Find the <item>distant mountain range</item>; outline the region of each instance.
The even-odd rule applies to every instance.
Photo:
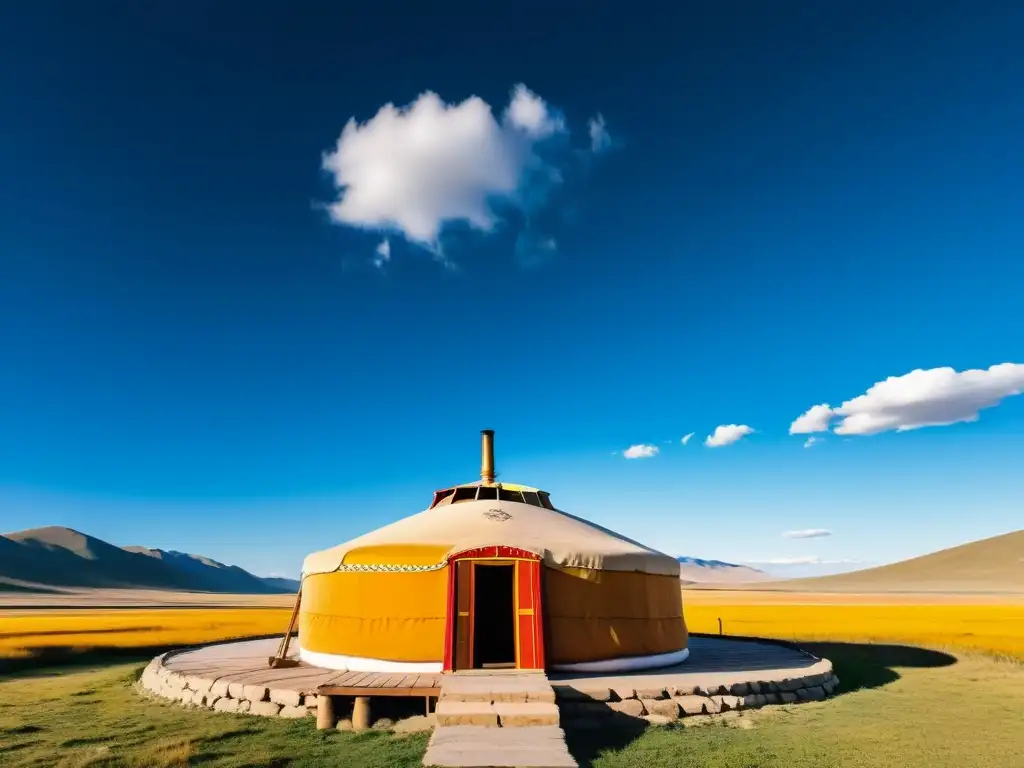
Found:
[[[224,564],[200,555],[135,546],[121,548],[69,528],[47,527],[0,535],[0,590],[31,591],[49,587],[164,590],[229,594],[294,594],[300,585],[296,580],[272,577],[259,577],[239,567]],[[838,592],[996,592],[1024,593],[1024,531],[1018,531],[886,566],[827,577],[781,580],[756,568],[718,560],[678,557],[681,583],[714,588],[732,588],[718,585],[744,585],[744,589],[795,590]]]
[[[296,580],[258,577],[241,568],[224,564],[203,556],[136,546],[118,547],[86,534],[65,527],[45,527],[0,535],[0,589],[26,589],[33,585],[79,587],[174,590],[244,594],[266,594],[295,592],[299,585]]]
[[[677,557],[680,567],[680,579],[683,583],[692,584],[729,584],[752,583],[773,580],[777,578],[765,572],[752,567],[715,560],[707,560],[689,557]]]

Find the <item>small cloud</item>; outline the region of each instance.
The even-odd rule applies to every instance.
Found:
[[[717,426],[714,432],[705,439],[704,444],[708,447],[720,447],[729,445],[754,432],[753,428],[746,425],[729,424]]]
[[[830,422],[834,414],[829,404],[820,404],[812,407],[806,412],[797,418],[791,425],[789,431],[789,435],[800,434],[805,434],[828,431]]]
[[[631,446],[623,452],[623,456],[628,459],[651,458],[659,454],[659,447],[647,444],[638,444]]]
[[[516,239],[515,248],[516,259],[520,266],[527,268],[542,266],[554,258],[558,249],[557,242],[554,238],[538,234],[532,230],[526,229],[519,233]]]
[[[681,438],[681,444],[685,447],[695,434],[692,432],[685,435]]]
[[[763,564],[770,565],[784,566],[807,565],[817,565],[822,564],[821,558],[816,556],[804,556],[800,557],[793,557],[773,558],[763,561]]]
[[[378,245],[375,250],[375,255],[373,259],[374,266],[380,269],[391,259],[391,249],[389,240],[385,238]]]
[[[809,448],[818,443],[823,442],[823,438],[811,436],[805,440],[803,445],[804,449]]]
[[[852,559],[837,559],[829,560],[823,559],[817,556],[802,556],[798,557],[788,557],[772,558],[764,560],[750,561],[747,564],[758,565],[791,566],[820,565],[837,565],[858,564],[864,561]]]
[[[511,124],[535,138],[545,138],[555,133],[565,130],[564,120],[550,110],[548,104],[540,97],[522,84],[517,84],[513,89],[511,101],[505,112],[505,118]]]
[[[612,142],[611,137],[607,130],[605,120],[601,114],[598,114],[588,121],[588,128],[591,144],[591,151],[596,154],[606,151],[611,147]]]
[[[805,529],[801,530],[786,531],[782,534],[784,538],[797,539],[806,539],[827,537],[833,535],[831,530],[824,529]]]

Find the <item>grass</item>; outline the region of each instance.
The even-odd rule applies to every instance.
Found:
[[[0,659],[16,659],[36,656],[51,657],[81,654],[96,649],[130,649],[176,647],[228,639],[283,633],[287,625],[291,610],[276,608],[202,608],[198,609],[101,609],[17,611],[0,612]]]
[[[105,667],[66,667],[0,677],[0,765],[9,768],[168,768],[200,764],[212,768],[221,768],[346,765],[352,768],[397,768],[420,765],[427,735],[394,736],[378,730],[359,734],[333,731],[317,732],[313,718],[291,721],[184,709],[171,703],[140,696],[132,687],[143,665],[124,663]]]
[[[1024,600],[962,596],[841,595],[714,590],[684,590],[686,620],[692,632],[717,634],[720,617],[726,634],[812,641],[825,640],[899,642],[924,646],[987,652],[1024,660]],[[283,632],[288,620],[290,609],[261,607],[203,608],[58,609],[54,610],[15,609],[0,612],[0,659],[67,656],[94,650],[172,647]]]
[[[718,618],[722,619],[725,634],[811,641],[897,642],[923,646],[985,652],[1024,660],[1024,600],[990,599],[951,596],[833,595],[797,593],[742,592],[719,590],[684,590],[686,620],[692,632],[718,634]],[[70,656],[96,649],[132,649],[174,647],[282,632],[288,621],[289,608],[231,608],[12,610],[0,612],[0,659]]]
[[[824,595],[685,590],[686,618],[692,631],[716,634],[721,616],[726,634],[797,639],[817,654],[831,658],[842,681],[842,694],[830,701],[713,718],[689,718],[677,726],[642,731],[623,728],[569,733],[570,748],[583,766],[593,768],[644,768],[727,765],[743,768],[808,768],[814,767],[881,768],[927,765],[931,768],[994,768],[1021,764],[1024,747],[1024,649],[1024,601],[955,597]],[[361,734],[316,731],[312,721],[282,721],[192,710],[138,696],[130,687],[140,668],[139,662],[27,670],[53,651],[137,653],[167,647],[280,632],[287,622],[288,609],[250,608],[0,611],[0,655],[20,659],[22,670],[0,678],[0,765],[17,767],[174,768],[193,764],[221,768],[346,765],[351,768],[419,766],[427,739],[423,735],[399,737],[375,731]],[[952,649],[946,654],[914,646]]]
[[[986,653],[1024,661],[1024,603],[947,597],[924,603],[921,596],[810,595],[806,594],[686,590],[684,596],[686,623],[692,632],[718,634],[718,619],[722,618],[724,634],[808,641],[894,642],[927,647]]]
[[[1003,768],[1019,764],[1024,750],[1024,666],[977,656],[959,656],[892,645],[824,644],[811,649],[834,660],[844,693],[829,701],[714,718],[690,718],[673,727],[633,730],[623,728],[568,733],[569,747],[584,768],[648,768],[732,766],[739,768],[898,768],[927,765],[931,768]],[[171,768],[194,765],[216,768],[311,768],[344,764],[347,768],[397,768],[420,765],[427,735],[397,736],[376,732],[317,732],[312,718],[296,722],[192,710],[140,696],[131,688],[142,664],[120,664],[104,667],[70,666],[0,677],[0,764],[8,768]]]
[[[650,729],[625,745],[607,741],[602,745],[593,734],[570,734],[570,747],[582,764],[602,768],[657,768],[684,765],[690,768],[729,766],[736,768],[898,768],[924,766],[931,768],[1005,768],[1020,764],[1024,749],[1024,667],[979,656],[947,657],[951,663],[917,662],[914,650],[895,646],[832,645],[820,650],[834,661],[845,692],[830,701],[786,707],[772,707],[738,716],[685,720],[675,727]]]

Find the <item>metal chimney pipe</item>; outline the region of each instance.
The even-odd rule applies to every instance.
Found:
[[[494,430],[481,430],[481,479],[485,485],[493,485],[495,480],[494,448],[493,443]]]

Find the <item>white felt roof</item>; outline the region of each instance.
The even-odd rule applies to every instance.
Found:
[[[585,520],[566,513],[518,502],[490,500],[478,500],[441,505],[397,521],[338,546],[311,554],[303,562],[303,575],[331,572],[341,566],[347,553],[360,547],[409,544],[433,545],[447,548],[446,557],[470,549],[494,545],[514,547],[536,554],[549,566],[641,572],[679,576],[679,563],[673,558]]]

